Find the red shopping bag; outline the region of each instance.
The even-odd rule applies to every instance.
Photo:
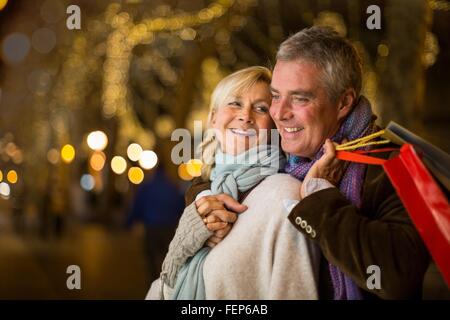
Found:
[[[366,153],[378,152],[391,150],[393,149],[384,149],[368,151],[356,151],[352,152],[344,151],[337,151],[336,154],[337,159],[368,164],[382,165],[385,171],[423,240],[444,278],[450,288],[450,208],[448,200],[416,152],[411,144],[405,144],[401,147],[399,155],[393,158],[387,160],[364,155]]]

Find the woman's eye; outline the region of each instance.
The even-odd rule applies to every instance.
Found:
[[[270,110],[269,109],[267,106],[263,105],[261,106],[256,106],[255,108],[257,112],[266,113]]]
[[[231,101],[233,102],[228,103],[228,105],[239,107],[241,106],[240,102],[236,101]]]
[[[275,101],[279,100],[280,96],[278,95],[273,95],[272,93],[272,100],[276,100]]]

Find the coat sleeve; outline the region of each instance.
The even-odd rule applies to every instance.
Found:
[[[369,185],[365,185],[367,193],[363,198],[363,204],[360,210],[346,199],[337,188],[330,188],[313,193],[301,201],[290,213],[289,220],[299,231],[318,242],[324,255],[328,261],[338,267],[345,273],[351,277],[359,287],[384,299],[413,299],[422,288],[423,279],[429,263],[429,255],[418,233],[385,173],[380,168],[378,173]],[[367,286],[367,279],[371,275],[366,268],[374,264],[380,268],[381,276],[381,289],[374,289],[370,290]]]
[[[195,199],[198,194],[203,191],[209,189],[211,184],[210,181],[205,181],[200,177],[193,179],[192,183],[186,191],[185,194],[185,203],[186,207],[190,205]]]

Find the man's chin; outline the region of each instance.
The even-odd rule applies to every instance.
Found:
[[[282,140],[281,143],[282,150],[287,153],[293,155],[300,155],[301,153],[301,147],[298,143],[298,141],[290,141]]]

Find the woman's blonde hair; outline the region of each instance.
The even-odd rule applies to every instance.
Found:
[[[232,96],[239,96],[245,91],[249,89],[256,83],[261,81],[270,84],[272,74],[270,70],[261,66],[254,66],[240,70],[229,75],[220,81],[214,90],[211,96],[209,112],[207,122],[207,129],[204,137],[202,143],[199,144],[197,152],[200,154],[200,158],[203,163],[202,168],[202,177],[204,180],[208,180],[215,161],[215,154],[218,147],[218,140],[216,139],[214,131],[211,127],[211,123],[214,112],[221,106],[225,104],[228,97]]]

